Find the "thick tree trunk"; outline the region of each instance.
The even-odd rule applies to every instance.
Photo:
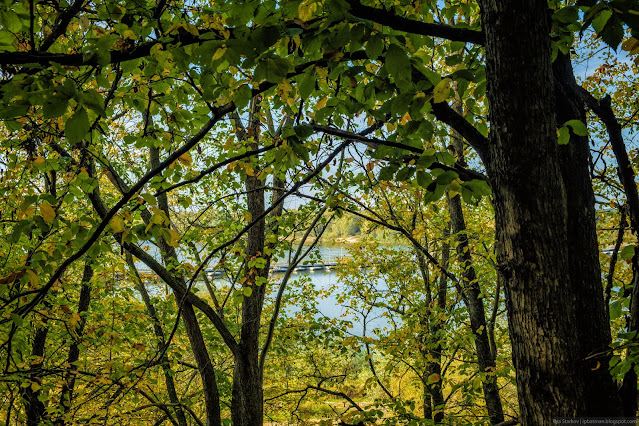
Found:
[[[525,425],[550,425],[554,416],[575,416],[586,412],[583,381],[581,377],[579,343],[575,330],[576,318],[574,294],[570,279],[567,202],[561,174],[557,141],[550,42],[551,20],[546,0],[481,0],[482,17],[486,38],[487,78],[491,120],[489,173],[492,181],[496,221],[496,245],[497,259],[505,290],[514,365],[516,370],[521,423]]]
[[[584,415],[595,416],[618,415],[620,407],[619,394],[607,367],[610,360],[609,349],[611,338],[608,309],[604,304],[604,300],[595,217],[595,199],[589,172],[589,138],[571,134],[569,143],[559,148],[561,170],[567,198],[568,230],[568,252],[570,281],[575,299],[575,312],[576,316],[575,329],[580,346],[579,351],[579,367],[584,379],[584,397],[587,409]],[[554,64],[557,124],[561,125],[569,120],[577,119],[585,124],[586,118],[583,104],[575,95],[573,88],[576,84],[569,55],[560,54]],[[593,354],[601,354],[593,358]]]

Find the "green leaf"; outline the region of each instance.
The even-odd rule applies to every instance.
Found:
[[[564,126],[557,130],[558,142],[559,145],[564,145],[568,144],[570,137],[570,135],[568,127]]]
[[[58,94],[51,97],[43,106],[43,118],[47,119],[61,117],[66,111],[68,106],[69,100],[67,97],[61,94]]]
[[[413,174],[415,171],[415,169],[411,167],[404,167],[398,171],[395,178],[399,181],[405,181],[411,178]]]
[[[313,71],[311,70],[304,73],[301,77],[298,84],[298,90],[299,94],[302,99],[308,99],[311,95],[315,89],[316,78]]]
[[[492,192],[490,187],[486,181],[474,179],[463,183],[463,186],[471,190],[475,194],[479,196],[489,196]]]
[[[423,188],[427,188],[429,184],[433,181],[432,180],[431,176],[425,172],[420,170],[416,172],[416,180],[417,184]]]
[[[14,313],[12,313],[11,316],[12,320],[17,327],[21,327],[23,324],[24,319],[19,315]]]
[[[100,94],[94,89],[90,89],[81,93],[80,97],[81,103],[87,107],[92,110],[97,114],[102,115],[104,114],[104,100]]]
[[[384,166],[380,171],[378,178],[379,180],[388,181],[392,180],[396,169],[396,167],[390,166]]]
[[[236,92],[234,98],[234,102],[238,109],[241,109],[247,106],[249,102],[252,97],[252,89],[247,84],[243,84]]]
[[[268,58],[258,64],[254,72],[254,77],[257,81],[266,80],[273,83],[279,83],[285,78],[288,72],[289,65],[287,61],[281,58]]]
[[[294,126],[294,131],[297,136],[301,139],[305,139],[312,135],[314,132],[312,127],[307,125],[296,125],[298,126]]]
[[[89,119],[86,110],[82,107],[81,107],[75,111],[75,112],[66,122],[64,131],[67,138],[71,143],[76,143],[81,141],[87,134],[90,128]]]
[[[249,297],[251,296],[253,292],[253,288],[249,286],[247,286],[242,289],[242,292],[245,297]]]
[[[578,21],[579,16],[577,7],[573,6],[565,7],[557,11],[552,17],[563,23],[573,23]]]
[[[630,259],[634,256],[635,250],[635,246],[633,245],[628,245],[623,248],[619,254],[618,258],[622,260],[626,259]]]
[[[597,33],[600,33],[612,15],[612,11],[605,9],[607,10],[603,10],[593,19],[592,24],[593,27]]]
[[[615,49],[616,49],[623,39],[624,33],[623,25],[617,17],[613,16],[612,18],[608,20],[603,30],[599,34],[604,41],[610,46]]]
[[[384,45],[383,44],[383,40],[379,37],[377,35],[373,35],[368,41],[366,45],[366,52],[367,56],[371,59],[377,59],[382,53]]]
[[[574,119],[575,120],[570,120],[565,123],[565,126],[568,126],[572,128],[573,133],[574,133],[579,136],[587,136],[588,132],[586,126],[582,121]]]
[[[0,24],[6,29],[10,32],[15,33],[19,32],[22,28],[22,23],[19,17],[15,12],[11,10],[7,10],[0,13]]]
[[[396,82],[405,82],[410,81],[410,60],[405,51],[396,45],[391,45],[386,53],[385,58],[384,65],[390,75],[394,78]]]
[[[455,80],[463,79],[471,82],[475,80],[475,76],[474,72],[468,69],[462,69],[455,71],[452,75]]]
[[[0,50],[4,50],[5,51],[10,50],[12,51],[16,49],[13,45],[15,38],[13,34],[7,31],[0,31]]]
[[[620,317],[622,313],[622,305],[620,301],[615,301],[611,303],[609,308],[611,321]]]

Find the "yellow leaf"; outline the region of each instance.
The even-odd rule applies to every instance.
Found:
[[[326,68],[318,66],[316,66],[315,69],[317,73],[320,77],[325,78],[328,76],[328,71]]]
[[[101,37],[105,35],[106,34],[106,30],[104,28],[97,26],[93,26],[92,29],[93,32],[96,37]]]
[[[162,51],[163,53],[163,48],[161,44],[160,43],[156,43],[156,44],[152,46],[150,50],[150,54],[154,59],[159,60],[161,59]]]
[[[291,90],[292,92],[292,87],[286,79],[279,84],[278,85],[278,93],[283,102],[286,102],[289,98]]]
[[[166,30],[167,34],[168,34],[179,29],[179,28],[183,27],[183,24],[181,23],[174,23]]]
[[[188,166],[189,165],[192,163],[192,159],[191,155],[187,152],[186,152],[178,158],[178,161],[183,164]]]
[[[221,58],[225,53],[227,49],[226,47],[220,47],[214,54],[212,58],[213,62],[214,61]]]
[[[140,343],[137,343],[132,346],[134,350],[143,351],[146,349],[146,346]]]
[[[29,206],[23,209],[22,205],[21,207],[21,211],[18,214],[18,220],[20,220],[25,217],[28,217],[32,216],[35,210],[35,207],[33,206]]]
[[[188,23],[184,23],[186,24],[183,24],[183,28],[189,33],[194,36],[199,36],[199,32],[196,26],[192,24]]]
[[[298,10],[298,16],[302,21],[306,21],[310,20],[313,14],[317,8],[317,3],[313,2],[305,1],[299,5]]]
[[[122,218],[118,216],[116,216],[111,219],[110,224],[112,231],[117,234],[118,233],[122,233],[124,229],[124,222]]]
[[[178,247],[179,245],[179,241],[181,237],[180,234],[175,231],[171,229],[167,229],[168,234],[170,235],[170,239],[167,242],[168,245],[172,247]]]
[[[443,102],[449,97],[450,89],[450,85],[452,81],[450,78],[445,78],[438,83],[433,90],[433,103],[439,103]]]
[[[431,383],[435,383],[439,382],[440,378],[440,375],[436,373],[434,373],[428,376],[428,382]]]
[[[41,387],[38,383],[34,382],[31,383],[31,388],[33,392],[34,392],[38,391]]]
[[[455,179],[449,184],[450,191],[454,191],[456,193],[460,193],[461,191],[461,182],[459,179]]]
[[[323,109],[326,104],[328,99],[329,98],[325,97],[323,98],[317,102],[314,109],[317,110],[321,109],[322,107]]]
[[[51,205],[44,203],[40,205],[40,212],[44,220],[48,223],[52,223],[56,215],[54,208]]]
[[[26,272],[29,277],[29,279],[31,283],[33,286],[37,286],[39,283],[39,279],[37,274],[32,270],[27,270]]]
[[[138,36],[137,37],[136,33],[131,30],[125,30],[123,33],[123,37],[124,39],[137,40]]]

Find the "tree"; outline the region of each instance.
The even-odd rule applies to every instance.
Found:
[[[432,201],[441,198],[447,188],[470,198],[487,194],[479,180],[489,179],[495,213],[497,265],[506,294],[522,424],[550,424],[552,416],[621,414],[621,398],[607,369],[611,334],[602,288],[594,214],[595,199],[588,166],[587,107],[602,121],[613,148],[633,232],[638,230],[639,206],[633,167],[609,98],[597,99],[574,81],[571,58],[575,35],[591,28],[613,49],[623,41],[628,53],[636,55],[637,7],[635,1],[521,1],[433,2],[428,4],[344,1],[244,2],[142,4],[110,2],[98,5],[80,0],[72,2],[9,2],[0,11],[1,117],[3,121],[6,189],[2,245],[7,248],[2,274],[3,344],[5,373],[33,381],[40,373],[39,359],[51,326],[42,307],[61,305],[60,296],[77,289],[70,284],[83,282],[74,263],[86,256],[88,265],[105,253],[117,256],[117,245],[145,262],[172,287],[203,381],[208,383],[207,421],[220,423],[214,373],[197,317],[199,311],[210,320],[235,357],[234,421],[239,424],[261,423],[262,407],[258,327],[268,266],[267,222],[276,219],[282,200],[313,179],[348,147],[363,143],[380,168],[380,180],[411,181]],[[226,165],[239,176],[247,196],[248,212],[240,228],[224,228],[194,272],[179,267],[175,246],[194,238],[178,234],[170,212],[169,197],[189,207],[189,196],[177,189],[195,184]],[[242,265],[240,343],[217,308],[191,291],[191,284],[216,254],[239,247]],[[237,145],[216,140],[237,131],[223,128],[224,119],[253,112],[259,95],[294,120],[272,144],[260,146],[254,133]],[[468,162],[486,176],[429,142],[441,129],[439,122],[451,127],[471,146],[479,159]],[[42,417],[37,383],[21,394],[35,422]],[[278,193],[280,181],[290,185],[268,208],[263,202],[269,173]],[[16,347],[24,354],[28,346],[35,363],[24,372],[10,361]],[[145,253],[138,242],[156,241],[162,249],[162,263]],[[449,105],[453,81],[464,104],[458,111]],[[327,147],[316,134],[329,133],[346,141]],[[636,379],[629,375],[623,395],[636,393]],[[239,180],[227,178],[225,190],[238,191]],[[27,344],[32,325],[37,339]],[[78,209],[80,203],[91,204],[92,209]],[[340,201],[330,196],[330,209]],[[358,132],[363,118],[369,127]],[[639,313],[630,328],[636,331]]]

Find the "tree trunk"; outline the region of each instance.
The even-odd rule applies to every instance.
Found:
[[[221,414],[219,396],[215,372],[192,304],[180,298],[174,292],[176,305],[181,311],[182,320],[185,326],[191,349],[196,362],[202,383],[207,421],[206,426],[221,425]],[[174,247],[168,245],[163,237],[159,241],[163,261],[166,267],[178,264],[178,259]],[[158,207],[162,210],[170,222],[170,213],[166,192],[157,196]],[[158,148],[150,148],[151,168],[158,167],[160,161]],[[183,277],[175,277],[182,281],[183,287],[187,287]]]
[[[445,402],[442,385],[443,377],[438,383],[437,387],[431,389],[433,412],[433,419],[436,424],[440,424],[444,421],[445,407]],[[443,337],[440,335],[443,328],[442,320],[438,319],[433,325],[433,335],[437,337],[438,343],[434,350],[431,351],[431,355],[435,360],[431,369],[441,376],[441,359],[444,348],[442,343]],[[439,279],[437,297],[437,305],[439,312],[446,312],[447,290],[448,281],[445,274],[441,273]],[[450,236],[450,223],[444,229],[442,252],[442,259],[441,263],[444,268],[448,268],[450,253],[450,245],[448,240]]]
[[[29,378],[31,382],[40,384],[42,379],[41,377],[43,360],[48,332],[48,328],[46,324],[37,326],[33,342],[32,343],[31,356],[38,361],[31,364]],[[43,402],[39,398],[41,390],[33,390],[31,386],[22,389],[22,396],[24,402],[27,426],[38,426],[44,418],[46,408]]]
[[[465,295],[472,333],[475,337],[475,350],[480,371],[484,376],[482,383],[483,392],[487,410],[491,423],[496,424],[504,421],[504,415],[496,375],[495,354],[491,349],[485,313],[484,303],[473,263],[468,237],[466,233],[466,226],[460,194],[448,198],[449,210],[452,232],[456,235],[457,243],[456,249],[462,270],[462,290]],[[452,141],[452,147],[458,163],[466,168],[462,136],[457,132],[453,130]],[[461,109],[459,94],[456,93],[453,109],[460,113]]]
[[[248,266],[248,262],[257,258],[264,257],[265,237],[265,221],[261,220],[248,231],[247,248],[247,264],[245,272],[246,279],[244,286],[252,289],[251,295],[244,297],[242,305],[242,322],[240,339],[235,357],[235,364],[233,382],[232,420],[234,425],[243,426],[256,426],[263,424],[263,397],[262,382],[259,365],[259,333],[262,307],[266,284],[258,284],[258,278],[268,278],[268,266],[261,269],[254,267]],[[264,212],[264,184],[255,176],[247,176],[246,183],[248,210],[253,218],[257,217]]]
[[[584,388],[580,374],[578,349],[580,345],[574,328],[576,323],[575,296],[571,285],[567,228],[567,201],[559,165],[550,41],[551,24],[550,13],[546,0],[481,0],[480,4],[486,40],[487,86],[491,126],[488,170],[492,181],[496,221],[496,251],[499,268],[505,288],[514,365],[516,370],[520,416],[523,425],[551,425],[553,416],[574,416],[585,413]]]
[[[420,350],[423,360],[422,374],[423,394],[423,415],[425,419],[433,419],[437,425],[443,420],[444,409],[443,405],[441,357],[442,345],[441,331],[442,327],[440,317],[432,315],[433,308],[438,305],[441,300],[440,296],[442,281],[439,281],[439,287],[437,292],[438,298],[433,300],[431,288],[431,282],[427,265],[422,250],[416,249],[414,254],[417,258],[419,267],[422,277],[426,299],[426,308],[420,321],[422,326],[422,333],[419,337]],[[442,267],[446,268],[448,261],[448,243],[446,242],[443,257]],[[440,379],[429,384],[429,377],[435,373]],[[447,281],[443,278],[444,286]]]
[[[76,326],[72,344],[70,345],[67,358],[68,370],[65,375],[65,380],[62,386],[61,394],[59,404],[61,415],[67,414],[70,410],[73,399],[73,395],[77,370],[75,363],[79,358],[80,353],[79,346],[82,336],[86,320],[85,314],[89,307],[91,299],[91,287],[90,283],[94,272],[89,260],[87,260],[84,268],[80,293],[77,312],[80,316],[80,321]],[[64,424],[64,418],[60,417],[56,424]]]
[[[634,362],[629,371],[624,375],[620,391],[621,395],[623,411],[623,415],[629,417],[636,417],[638,408],[638,393],[637,389],[638,385],[638,379],[635,370],[635,364]],[[627,327],[629,331],[639,331],[639,257],[635,248],[635,253],[632,258],[632,269],[633,273],[632,282],[632,287],[630,301],[630,314]],[[625,353],[629,355],[630,351],[636,349],[632,348],[628,348]]]
[[[154,333],[156,337],[156,347],[158,352],[165,351],[166,339],[161,324],[144,283],[141,278],[135,265],[132,255],[126,251],[126,260],[129,268],[135,276],[135,285],[145,305],[147,313],[153,324]],[[177,393],[171,369],[170,360],[168,354],[164,352],[159,361],[164,374],[165,384],[169,401],[174,408],[178,426],[187,426],[187,420],[183,408],[180,404],[180,400]]]
[[[608,308],[604,303],[604,298],[595,217],[595,199],[589,172],[589,138],[572,133],[568,144],[559,148],[561,170],[567,198],[568,230],[567,228],[569,271],[572,290],[575,297],[575,312],[576,316],[575,329],[580,347],[578,352],[580,357],[578,366],[584,378],[584,396],[587,416],[601,416],[614,415],[619,412],[620,406],[619,393],[608,370],[610,356],[607,351],[611,343],[610,322]],[[575,95],[573,88],[576,84],[569,55],[559,54],[554,64],[557,124],[561,125],[569,120],[577,119],[585,124],[586,116],[583,104]],[[595,357],[587,358],[594,354],[602,354]]]

